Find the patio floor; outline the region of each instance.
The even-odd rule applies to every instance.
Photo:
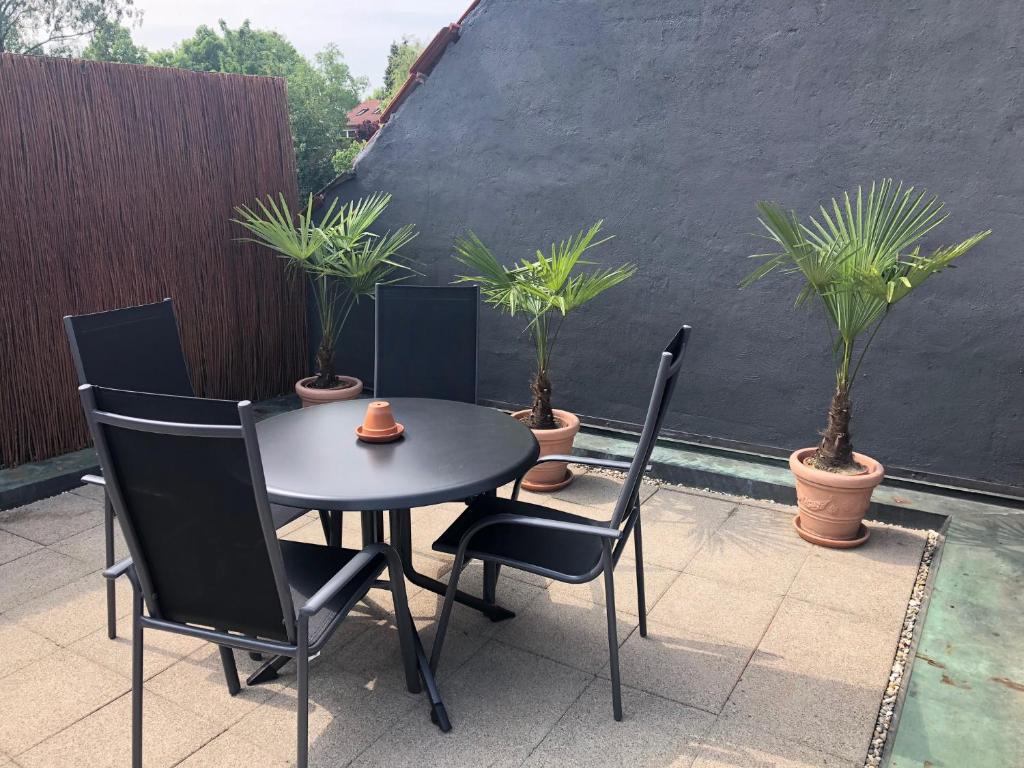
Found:
[[[634,562],[624,556],[616,573],[625,721],[612,721],[602,589],[598,583],[572,587],[507,570],[498,585],[498,600],[518,613],[515,619],[495,624],[466,609],[456,609],[439,678],[454,731],[443,735],[430,723],[425,697],[405,693],[387,592],[373,591],[369,604],[359,606],[311,668],[310,752],[312,765],[463,766],[637,765],[710,768],[720,766],[862,766],[925,540],[924,532],[873,524],[871,541],[853,552],[815,549],[794,536],[788,509],[647,483],[643,511],[650,635],[642,639],[637,631]],[[106,639],[102,578],[102,508],[94,489],[81,489],[0,514],[0,767],[121,766],[129,764],[129,624],[123,618],[116,642]],[[294,667],[289,664],[277,681],[227,696],[215,647],[189,638],[149,631],[146,646],[145,750],[147,766],[286,766],[294,755]],[[607,518],[618,482],[606,475],[589,472],[569,488],[539,501]],[[451,561],[430,553],[430,543],[459,511],[455,504],[414,511],[413,529],[419,569],[443,577]],[[428,648],[440,597],[411,587],[410,605]],[[287,538],[322,542],[319,520],[312,514],[283,529]],[[464,588],[480,593],[480,567],[474,563],[464,577]],[[345,543],[358,542],[358,515],[345,515]],[[130,605],[127,582],[119,586],[119,613],[126,614]],[[240,672],[250,672],[255,663],[238,652]]]

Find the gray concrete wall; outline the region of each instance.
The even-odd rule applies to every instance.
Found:
[[[395,195],[388,223],[414,222],[422,232],[414,247],[429,282],[446,283],[457,269],[450,257],[452,238],[471,229],[509,262],[602,218],[617,239],[593,253],[603,263],[636,262],[640,273],[568,320],[552,374],[558,407],[632,423],[641,419],[659,350],[683,321],[694,326],[693,345],[667,426],[690,433],[786,449],[811,444],[822,425],[834,380],[822,318],[792,309],[797,283],[779,278],[740,292],[735,285],[753,265],[745,256],[757,250],[755,201],[771,197],[803,213],[842,189],[889,175],[928,188],[946,201],[951,217],[929,242],[933,247],[991,227],[992,238],[897,308],[878,337],[855,389],[855,446],[891,466],[1024,487],[1024,335],[1022,331],[1024,212],[1024,18],[1018,1],[852,2],[617,0],[483,0],[428,80],[406,102],[357,167],[357,178],[336,190],[346,199],[383,189]],[[518,322],[492,312],[482,312],[481,397],[508,402],[525,402],[532,352]],[[368,326],[353,324],[340,360],[367,374]]]

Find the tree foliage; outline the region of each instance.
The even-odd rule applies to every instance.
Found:
[[[390,47],[383,85],[374,92],[374,98],[378,98],[384,108],[391,101],[408,77],[410,69],[425,47],[417,38],[405,37],[398,41],[393,41]]]
[[[356,140],[350,140],[350,143],[345,147],[336,151],[332,158],[332,165],[334,172],[338,175],[346,173],[352,170],[355,158],[364,147],[367,142]]]
[[[135,15],[134,0],[0,0],[0,52],[36,54],[63,55],[69,53],[76,42],[93,34],[98,30],[131,18]]]
[[[82,51],[81,58],[92,60],[136,64],[146,64],[149,60],[149,54],[146,48],[136,45],[132,39],[130,31],[122,25],[106,23],[99,26],[93,34],[89,43]]]

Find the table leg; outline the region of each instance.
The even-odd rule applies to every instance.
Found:
[[[383,512],[371,510],[361,512],[362,539],[364,547],[374,543],[381,543],[384,541],[383,518]]]
[[[392,546],[397,550],[402,562],[406,577],[411,583],[440,595],[444,595],[448,585],[415,571],[412,560],[411,519],[410,509],[397,509],[389,511],[389,516]],[[486,615],[493,621],[500,621],[514,617],[515,613],[495,604],[492,604],[458,589],[455,596],[455,600]]]

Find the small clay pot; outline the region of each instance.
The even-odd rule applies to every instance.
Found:
[[[545,430],[531,429],[540,446],[540,456],[553,455],[567,455],[572,453],[574,439],[580,428],[580,419],[574,414],[562,410],[552,409],[559,428]],[[536,492],[551,492],[567,486],[573,479],[566,462],[551,462],[536,466],[526,473],[522,485],[525,490]],[[524,420],[530,415],[531,410],[523,410],[511,414],[515,419]]]
[[[862,522],[869,506],[873,490],[883,480],[884,468],[880,463],[866,455],[854,453],[854,460],[866,469],[861,473],[847,474],[823,471],[806,464],[805,460],[814,454],[815,447],[796,450],[789,458],[789,466],[795,477],[799,514],[794,523],[799,535],[809,542],[833,548],[849,548],[861,544],[868,539],[869,532]]]
[[[363,433],[371,436],[392,434],[398,428],[389,402],[383,401],[373,401],[368,405],[361,428]]]
[[[358,398],[362,394],[363,382],[359,379],[354,377],[337,375],[336,379],[345,385],[334,389],[326,389],[312,388],[307,385],[316,380],[315,376],[304,378],[295,383],[295,391],[302,402],[302,407],[306,407],[328,403]]]

